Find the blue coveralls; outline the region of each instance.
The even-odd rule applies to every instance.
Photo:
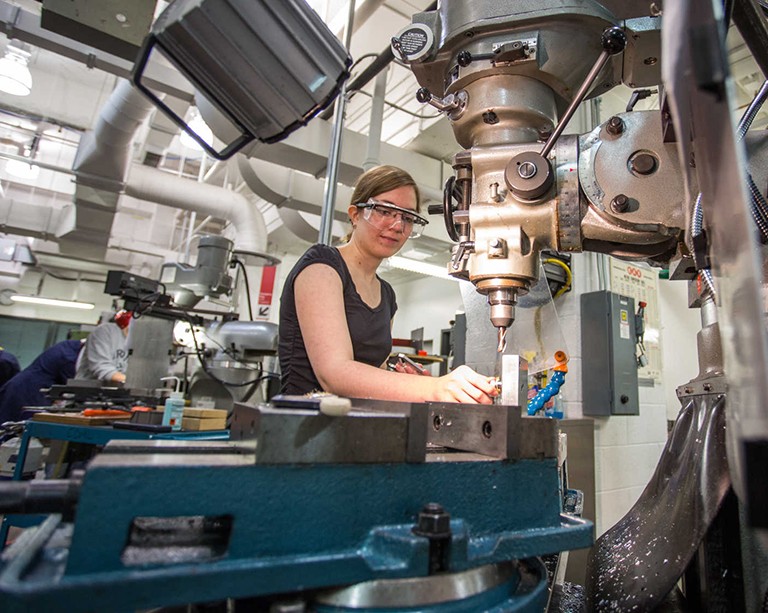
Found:
[[[26,368],[0,388],[0,423],[7,421],[17,421],[21,414],[21,408],[27,406],[47,406],[51,404],[47,396],[40,392],[40,388],[47,388],[54,384],[64,384],[70,378],[74,377],[76,361],[82,345],[81,340],[65,340],[54,345],[42,353]]]
[[[20,366],[16,357],[11,353],[3,349],[0,349],[0,387],[21,371]]]

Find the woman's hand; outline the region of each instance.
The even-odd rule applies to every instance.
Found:
[[[464,364],[446,375],[437,379],[438,387],[436,401],[449,402],[492,404],[494,396],[498,394],[494,378],[481,375]]]
[[[432,377],[432,373],[426,368],[417,364],[416,366],[400,359],[394,364],[394,370],[401,373],[419,375]]]

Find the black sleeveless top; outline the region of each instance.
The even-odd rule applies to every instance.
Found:
[[[342,280],[345,310],[355,360],[377,367],[381,366],[390,354],[392,345],[391,330],[391,321],[397,309],[397,305],[394,290],[387,282],[377,277],[381,284],[381,300],[378,306],[371,308],[362,299],[358,293],[345,262],[336,248],[318,244],[311,247],[300,259],[287,277],[281,297],[279,324],[279,358],[282,382],[281,392],[287,394],[303,394],[322,389],[309,361],[297,317],[294,292],[294,282],[299,273],[311,264],[322,263],[335,269]],[[319,293],[325,288],[316,288]]]

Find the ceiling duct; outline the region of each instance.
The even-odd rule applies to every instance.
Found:
[[[127,81],[121,80],[104,106],[93,130],[86,132],[81,139],[73,167],[76,178],[75,201],[64,209],[56,232],[61,251],[97,259],[105,255],[119,196],[123,188],[126,175],[131,162],[131,144],[138,129],[155,108]]]
[[[136,163],[132,167],[125,189],[126,195],[160,204],[229,220],[236,229],[235,251],[264,252],[267,246],[267,234],[266,227],[262,214],[248,198],[239,193],[216,186],[177,177],[165,172]]]

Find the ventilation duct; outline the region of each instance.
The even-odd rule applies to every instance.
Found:
[[[61,253],[69,253],[94,259],[102,259],[105,255],[119,196],[131,161],[131,144],[137,130],[153,110],[153,106],[127,81],[122,80],[118,84],[102,110],[94,129],[85,133],[80,142],[73,167],[76,179],[74,202],[63,209],[57,232]]]

